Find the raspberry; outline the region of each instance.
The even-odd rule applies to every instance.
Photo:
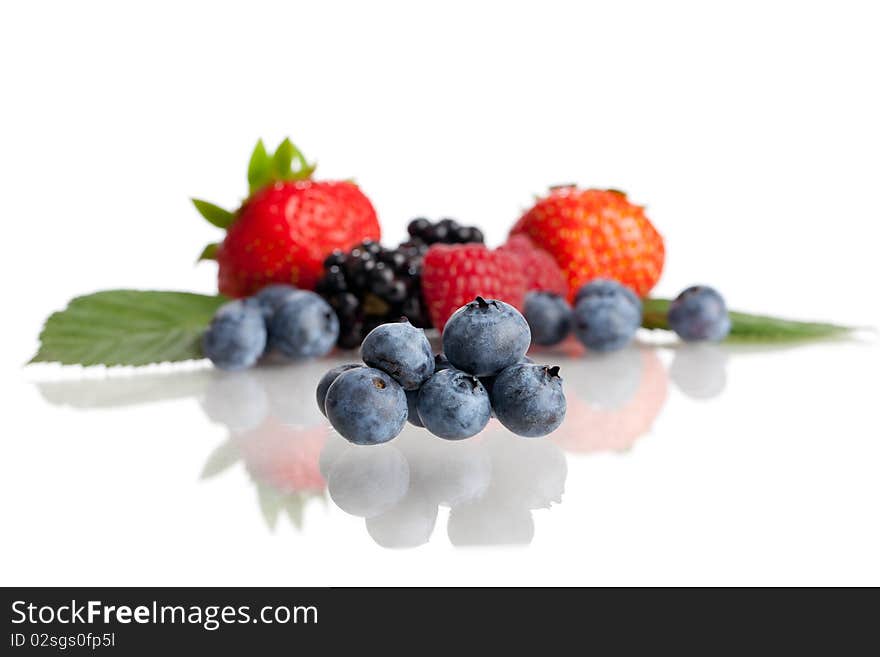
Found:
[[[568,293],[568,284],[562,271],[552,256],[548,253],[534,244],[526,235],[518,234],[510,237],[504,245],[500,246],[498,250],[508,252],[516,256],[522,262],[522,269],[527,279],[527,289],[532,290],[552,292],[565,298]]]
[[[526,289],[526,281],[520,260],[512,254],[504,251],[491,251],[481,244],[450,245],[436,244],[425,253],[422,270],[422,291],[434,326],[441,331],[449,317],[459,308],[474,300],[478,296],[505,301],[522,311]]]

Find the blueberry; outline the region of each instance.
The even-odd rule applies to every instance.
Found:
[[[729,334],[731,323],[726,304],[722,296],[711,287],[699,285],[690,287],[681,292],[670,305],[668,313],[668,324],[684,341],[721,341]]]
[[[280,284],[272,284],[259,291],[254,297],[259,304],[264,316],[267,320],[273,315],[275,310],[289,297],[301,291],[292,285]]]
[[[319,381],[316,391],[316,398],[318,407],[322,414],[326,416],[325,403],[328,389],[338,376],[347,371],[364,366],[360,364],[345,364],[336,367],[328,371]]]
[[[256,301],[248,299],[228,302],[219,308],[202,338],[202,350],[204,355],[212,361],[216,367],[226,370],[241,370],[254,365],[265,350],[267,339],[266,325],[259,305]]]
[[[638,307],[641,313],[642,307],[642,301],[632,289],[612,279],[596,278],[581,287],[576,294],[574,303],[575,305],[582,299],[588,296],[592,297],[597,296],[615,296],[619,294],[623,294],[630,300],[632,304]]]
[[[631,341],[641,323],[642,317],[642,303],[632,290],[613,280],[597,279],[580,288],[574,310],[574,331],[579,340],[589,349],[600,352],[612,351],[623,347]]]
[[[549,367],[531,364],[516,364],[506,369],[497,376],[492,389],[492,406],[499,421],[512,432],[522,436],[535,437],[546,435],[557,429],[565,417],[566,403],[558,367]]]
[[[572,311],[565,299],[558,295],[547,292],[531,292],[525,297],[524,316],[531,330],[532,342],[544,346],[551,346],[557,344],[567,337],[572,328]]]
[[[417,405],[419,390],[405,390],[408,408],[408,421],[413,425],[417,427],[423,428],[424,426],[418,413]]]
[[[451,368],[452,367],[445,355],[441,353],[436,354],[434,361],[434,371],[435,373],[442,370]]]
[[[491,412],[491,407],[488,393],[477,378],[462,371],[450,368],[437,372],[420,388],[418,400],[418,414],[425,427],[432,433],[442,438],[453,440],[468,438],[480,432],[487,425]]]
[[[475,300],[456,311],[447,322],[442,336],[444,353],[454,367],[477,376],[491,376],[516,363],[524,356],[530,344],[531,336],[528,324],[521,314],[512,306],[501,301],[484,299],[478,296]]]
[[[361,445],[372,445],[387,442],[398,435],[407,421],[408,409],[405,392],[396,381],[383,371],[368,367],[361,367],[349,370],[339,375],[329,388],[325,400],[325,412],[333,427],[350,442]]]
[[[297,294],[289,296],[278,306],[268,323],[269,347],[289,358],[301,358],[323,356],[332,349],[339,335],[339,322],[333,309],[319,296],[312,292],[301,291]]]
[[[497,375],[494,376],[480,377],[481,384],[482,383],[489,394],[491,399],[492,390],[496,379],[497,379]],[[524,356],[519,362],[523,364],[534,364],[534,361],[529,356]]]
[[[366,364],[388,373],[406,390],[416,390],[434,373],[434,356],[429,342],[422,329],[415,328],[407,321],[383,324],[372,330],[364,339],[361,349],[362,358]]]

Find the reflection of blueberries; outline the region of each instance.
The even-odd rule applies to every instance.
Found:
[[[303,361],[294,366],[272,366],[266,365],[250,370],[263,386],[267,395],[272,415],[281,423],[291,426],[312,426],[323,422],[323,418],[316,407],[313,397],[306,393],[306,382],[316,380],[326,369],[326,364],[320,361]]]
[[[433,374],[435,365],[433,352],[423,329],[416,328],[407,321],[383,324],[374,329],[365,337],[361,347],[361,353],[363,360],[367,365],[387,372],[406,390],[416,390]]]
[[[320,473],[325,480],[328,479],[333,465],[342,455],[355,448],[352,444],[334,432],[330,432],[319,456],[318,466]]]
[[[474,301],[456,311],[447,322],[442,335],[444,353],[454,367],[478,376],[489,376],[497,374],[505,368],[520,361],[527,351],[531,341],[531,335],[527,322],[514,307],[504,302],[478,297]]]
[[[641,381],[643,369],[643,358],[639,348],[631,345],[615,352],[603,353],[587,352],[582,361],[565,368],[565,385],[570,394],[574,394],[580,399],[594,406],[609,410],[620,408],[635,397]]]
[[[479,498],[485,494],[490,485],[492,471],[490,457],[484,446],[472,441],[452,441],[438,440],[414,430],[404,433],[396,443],[405,454],[410,466],[411,478],[433,503],[453,507]]]
[[[491,410],[489,395],[477,377],[455,369],[451,368],[437,372],[420,388],[417,404],[419,418],[424,426],[434,435],[451,440],[457,440],[472,437],[481,431],[489,421]]]
[[[247,431],[259,425],[269,413],[269,403],[264,390],[252,372],[215,372],[205,390],[204,396],[200,401],[203,410],[210,420],[223,424],[232,432]]]
[[[407,426],[394,443],[367,448],[353,446],[336,436],[331,436],[324,445],[319,464],[328,481],[331,499],[347,513],[367,517],[366,529],[376,543],[389,548],[415,547],[429,541],[436,521],[438,504],[450,507],[447,531],[450,540],[455,546],[527,544],[533,539],[534,527],[531,510],[550,507],[552,503],[561,501],[567,475],[566,457],[554,443],[542,440],[526,441],[500,430],[484,432],[477,441],[440,441],[415,427]]]
[[[407,421],[408,411],[406,396],[399,384],[385,372],[369,367],[350,369],[338,376],[328,389],[325,401],[325,410],[332,425],[343,437],[356,444],[377,444],[389,441],[398,435]]]
[[[533,343],[544,346],[556,345],[567,337],[572,328],[572,311],[566,300],[560,296],[549,292],[531,292],[525,297],[524,315],[529,325]]]
[[[508,434],[497,434],[490,437],[487,446],[492,458],[491,496],[508,504],[532,509],[549,508],[552,503],[561,503],[567,477],[567,462],[564,454],[558,446],[547,440],[524,441]]]
[[[438,512],[437,505],[431,502],[422,494],[411,488],[409,494],[395,506],[382,514],[365,519],[366,530],[378,545],[388,548],[411,548],[427,543],[434,529]]]
[[[722,296],[713,288],[699,285],[687,288],[670,304],[668,312],[668,323],[670,328],[678,334],[680,338],[686,341],[719,341],[724,339],[730,331],[731,323],[726,304]]]
[[[366,518],[377,516],[390,510],[406,495],[409,485],[409,467],[406,459],[400,451],[392,445],[387,444],[369,447],[355,447],[345,451],[330,466],[327,485],[332,501],[346,513]]]
[[[218,309],[202,337],[202,352],[216,367],[226,370],[241,370],[253,366],[264,352],[267,340],[266,326],[258,304],[250,300],[237,300],[226,303]]]
[[[483,499],[468,504],[455,507],[450,512],[447,529],[450,542],[457,546],[526,545],[532,541],[534,534],[534,522],[530,511],[526,508],[505,505],[502,501]]]
[[[681,344],[676,350],[669,372],[671,379],[684,394],[695,399],[708,399],[720,395],[726,386],[726,366],[729,353],[721,346],[709,343],[699,344]]]
[[[566,401],[562,388],[562,380],[559,376],[559,368],[528,364],[518,364],[507,368],[498,375],[492,387],[492,407],[497,417],[506,428],[520,436],[537,437],[547,435],[559,427],[565,417]]]
[[[330,386],[336,379],[342,373],[354,368],[362,367],[362,365],[357,363],[350,363],[338,366],[325,373],[318,383],[316,390],[316,399],[318,407],[322,414],[326,416],[325,403],[327,392]]]

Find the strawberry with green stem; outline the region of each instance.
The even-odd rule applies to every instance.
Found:
[[[199,259],[215,259],[219,265],[218,280],[219,292],[230,297],[246,297],[273,283],[288,283],[304,289],[313,289],[323,272],[323,260],[334,249],[346,250],[366,239],[380,240],[380,228],[373,205],[353,181],[319,181],[312,178],[316,167],[286,138],[273,153],[267,151],[262,141],[258,141],[248,165],[249,196],[236,211],[231,212],[203,200],[192,199],[196,209],[212,224],[227,231],[222,242],[207,245]]]

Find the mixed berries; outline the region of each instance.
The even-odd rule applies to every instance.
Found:
[[[338,343],[341,348],[352,349],[360,345],[366,334],[379,325],[405,316],[415,327],[430,328],[432,323],[422,292],[421,282],[423,259],[432,244],[448,244],[483,243],[483,234],[477,227],[463,226],[449,217],[434,223],[422,217],[410,221],[408,228],[410,238],[391,250],[372,240],[365,240],[349,251],[335,250],[324,261],[324,275],[316,284],[316,291],[326,299],[337,312],[341,326]]]
[[[558,368],[532,364],[525,355],[530,343],[530,331],[527,322],[517,310],[505,302],[478,297],[452,315],[443,336],[443,355],[434,356],[424,332],[405,321],[376,327],[364,340],[361,353],[366,366],[352,365],[331,370],[322,378],[317,391],[318,406],[341,435],[354,444],[376,444],[389,441],[399,434],[407,420],[442,438],[455,441],[471,437],[485,429],[494,410],[500,422],[514,433],[530,437],[546,435],[559,427],[565,415],[566,403]]]
[[[616,351],[631,343],[643,321],[643,299],[658,281],[666,258],[663,240],[641,208],[617,190],[581,189],[573,185],[552,188],[517,220],[506,242],[494,250],[486,247],[481,229],[449,219],[414,218],[407,226],[408,238],[394,248],[381,245],[378,220],[369,201],[352,182],[314,182],[314,169],[287,139],[271,154],[258,142],[248,169],[249,196],[234,213],[200,200],[194,204],[208,221],[228,231],[223,241],[206,249],[202,257],[218,260],[220,291],[237,299],[222,306],[202,338],[203,352],[220,368],[234,370],[249,367],[268,357],[292,360],[326,355],[335,345],[348,350],[360,346],[363,363],[330,370],[317,386],[318,406],[342,435],[355,444],[378,444],[396,437],[407,421],[451,441],[479,434],[493,415],[512,432],[527,436],[545,435],[558,427],[567,409],[558,368],[535,365],[525,355],[530,346],[554,347],[572,335],[593,353]],[[720,341],[729,334],[732,324],[723,297],[711,287],[694,286],[683,291],[669,306],[666,325],[685,341]],[[434,355],[423,330],[434,328],[442,333],[443,353]]]

